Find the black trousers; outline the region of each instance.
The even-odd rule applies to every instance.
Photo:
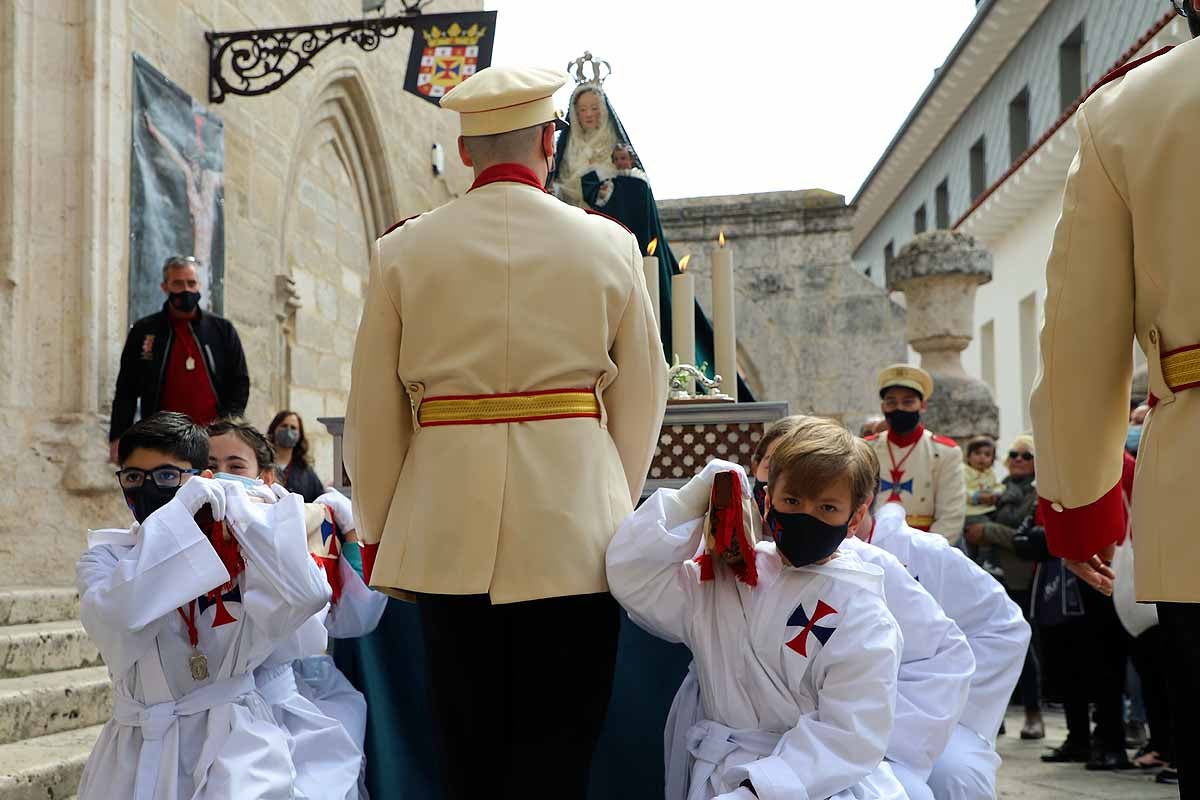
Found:
[[[1041,631],[1041,642],[1047,667],[1052,670],[1055,684],[1062,693],[1069,740],[1081,746],[1091,745],[1104,752],[1115,752],[1125,749],[1123,706],[1125,667],[1130,648],[1130,637],[1119,621],[1112,600],[1080,582],[1085,612],[1083,617],[1058,625],[1044,627]],[[1091,730],[1089,715],[1089,702],[1095,705],[1095,730]]]
[[[421,595],[417,600],[430,677],[430,695],[443,770],[446,800],[526,798],[540,796],[577,800],[586,798],[590,763],[603,723],[611,692],[619,628],[618,604],[606,592],[493,606],[486,595],[455,596]]]
[[[1167,666],[1169,700],[1174,724],[1174,764],[1180,771],[1180,800],[1197,800],[1200,796],[1200,729],[1196,726],[1200,713],[1200,604],[1168,603],[1159,602],[1157,606],[1165,647],[1164,659]]]
[[[1009,597],[1021,608],[1023,615],[1033,628],[1033,635],[1026,651],[1024,664],[1016,687],[1025,711],[1029,714],[1041,712],[1041,683],[1040,679],[1041,669],[1037,656],[1037,628],[1029,618],[1031,598],[1031,589],[1016,590],[1005,587]]]
[[[1157,751],[1163,760],[1170,762],[1174,761],[1173,730],[1173,716],[1168,692],[1167,643],[1162,624],[1154,626],[1140,634],[1134,641],[1132,657],[1141,682],[1143,699],[1149,731],[1148,751]]]

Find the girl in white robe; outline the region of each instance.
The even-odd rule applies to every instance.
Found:
[[[947,747],[934,764],[928,783],[936,800],[979,800],[996,796],[996,775],[1001,761],[995,750],[996,737],[1022,668],[1031,633],[1019,607],[1009,599],[1001,584],[939,535],[925,533],[907,526],[903,506],[888,503],[875,515],[874,524],[868,516],[860,526],[865,540],[895,556],[961,628],[974,654],[976,664],[963,713]]]
[[[326,654],[329,634],[345,639],[373,631],[386,604],[386,596],[370,591],[344,557],[343,537],[354,530],[349,500],[332,489],[304,508],[304,538],[312,558],[331,589],[331,604],[304,622],[296,632],[282,641],[254,673],[255,682],[279,726],[285,731],[295,771],[296,799],[365,800],[365,699],[345,678]],[[250,424],[229,418],[210,425],[209,467],[267,488],[272,496],[295,497],[274,481],[274,452],[265,437]]]
[[[883,760],[892,725],[901,640],[896,623],[884,605],[881,572],[848,553],[820,565],[785,567],[773,543],[760,541],[753,549],[758,584],[751,587],[718,562],[710,580],[702,580],[696,557],[703,552],[703,519],[715,473],[736,469],[745,496],[751,489],[739,466],[715,460],[680,490],[659,490],[621,525],[607,552],[607,573],[612,593],[641,627],[667,640],[686,644],[694,654],[703,717],[689,730],[686,795],[688,800],[731,799],[904,798],[904,792]]]
[[[298,496],[269,504],[254,503],[241,485],[193,477],[180,487],[174,498],[129,530],[90,531],[89,548],[76,565],[82,622],[103,656],[115,686],[113,717],[104,727],[83,771],[79,800],[122,798],[168,800],[291,799],[294,775],[286,741],[254,685],[252,671],[284,639],[328,602],[330,591],[304,546],[303,509]],[[230,581],[230,572],[192,516],[205,504],[231,528],[245,566],[219,604],[205,605],[204,595]],[[213,627],[222,608],[234,620]]]

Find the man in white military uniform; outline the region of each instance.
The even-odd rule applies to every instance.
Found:
[[[1031,633],[1019,607],[1009,599],[1000,583],[941,537],[919,531],[906,524],[904,508],[892,502],[861,522],[854,535],[895,557],[934,599],[963,632],[974,655],[975,665],[964,709],[946,750],[936,759],[928,783],[936,800],[982,800],[996,797],[995,781],[1001,758],[995,753],[995,739],[1023,664]],[[919,796],[906,784],[911,798]]]
[[[920,530],[938,533],[954,544],[961,537],[965,515],[965,490],[962,453],[953,439],[927,431],[920,421],[934,390],[934,380],[925,370],[905,364],[894,364],[881,371],[878,378],[881,409],[888,424],[887,432],[866,437],[880,463],[881,490],[876,501],[876,509],[889,502],[899,502],[906,508],[908,525]]]
[[[1194,220],[1197,196],[1195,140],[1200,104],[1200,45],[1195,40],[1126,64],[1104,78],[1074,116],[1081,144],[1068,175],[1060,217],[1049,256],[1040,373],[1029,407],[1039,451],[1038,491],[1048,546],[1093,587],[1111,594],[1113,547],[1126,531],[1121,483],[1134,339],[1146,354],[1151,410],[1144,423],[1135,476],[1132,526],[1136,599],[1157,604],[1172,670],[1168,683],[1176,724],[1176,752],[1182,798],[1200,798],[1200,639],[1200,547],[1195,509],[1196,455],[1200,448],[1200,270],[1196,268],[1200,231]],[[1200,12],[1195,0],[1177,0],[1177,8],[1186,15],[1193,37],[1200,35]]]
[[[393,229],[377,241],[353,365],[345,435],[345,455],[368,582],[375,589],[417,599],[430,671],[432,703],[449,798],[546,796],[584,798],[592,753],[605,716],[615,663],[619,616],[605,577],[604,552],[617,527],[640,496],[665,413],[666,367],[635,237],[618,223],[564,204],[545,192],[557,121],[552,96],[569,78],[558,70],[491,67],[469,78],[442,98],[442,105],[461,114],[460,155],[477,177],[464,196]]]

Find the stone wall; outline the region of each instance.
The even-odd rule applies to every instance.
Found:
[[[208,51],[203,32],[335,21],[360,15],[359,0],[12,0],[0,4],[0,431],[0,585],[69,584],[88,528],[128,524],[129,518],[106,460],[108,415],[127,319],[132,53],[137,52],[201,103],[207,99]],[[469,185],[469,171],[449,163],[446,177],[434,178],[428,162],[435,141],[450,151],[458,131],[456,118],[401,90],[411,34],[403,32],[368,54],[351,45],[332,45],[285,87],[261,98],[231,98],[214,108],[225,124],[225,314],[238,327],[250,364],[252,387],[247,416],[262,427],[276,410],[289,405],[305,416],[319,472],[329,469],[331,443],[314,417],[343,414],[348,385],[348,362],[363,293],[370,241],[395,220],[442,204]],[[439,0],[437,11],[481,8],[481,0]]]
[[[865,418],[879,413],[879,403],[874,389],[876,372],[887,364],[905,360],[904,310],[851,265],[850,234],[854,213],[842,196],[814,188],[809,190],[662,201],[660,209],[666,235],[677,257],[691,253],[700,305],[711,310],[710,253],[723,229],[734,258],[739,369],[758,399],[790,401],[793,411],[837,418],[855,430]]]

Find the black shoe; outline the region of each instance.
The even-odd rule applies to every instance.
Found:
[[[1091,756],[1090,749],[1086,746],[1077,744],[1068,740],[1058,747],[1052,749],[1049,753],[1041,754],[1041,760],[1046,763],[1088,763]]]
[[[1178,770],[1168,765],[1162,769],[1155,778],[1156,783],[1174,785],[1178,785],[1179,781],[1179,775]]]
[[[1123,750],[1117,751],[1096,751],[1086,763],[1085,769],[1091,771],[1108,771],[1134,769],[1134,766]]]

